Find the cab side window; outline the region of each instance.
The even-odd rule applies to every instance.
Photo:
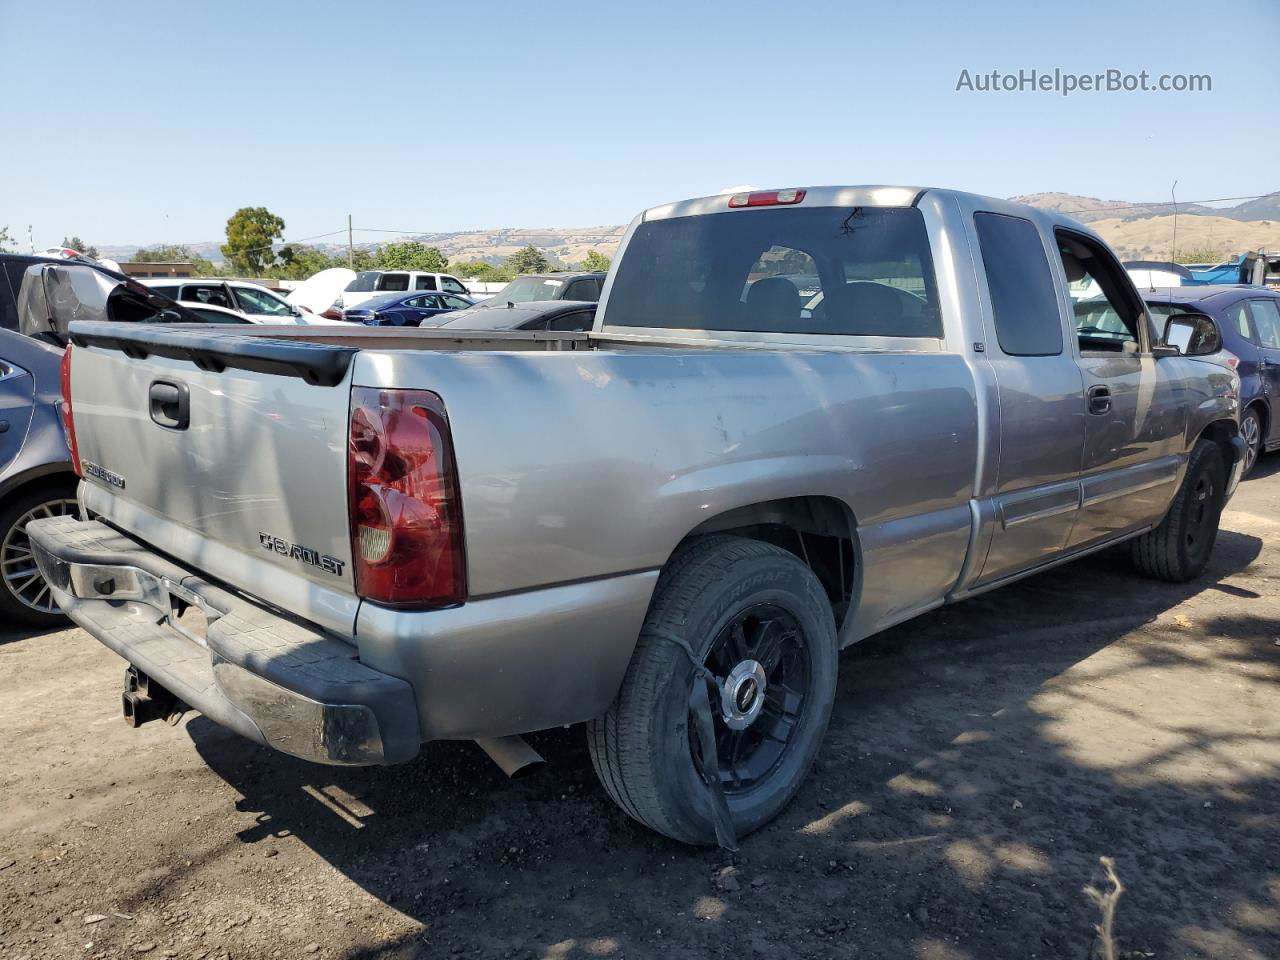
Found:
[[[421,275],[415,278],[414,290],[429,290],[433,291],[437,289],[436,278],[430,275]]]
[[[454,278],[449,276],[444,276],[441,281],[441,289],[446,292],[466,295],[468,291],[459,281]]]
[[[1110,352],[1133,353],[1143,352],[1145,313],[1123,270],[1107,250],[1094,240],[1059,229],[1056,233],[1064,273],[1071,288],[1072,307],[1080,350],[1084,353]]]
[[[1052,356],[1062,354],[1062,327],[1057,295],[1039,231],[1031,221],[1018,217],[980,212],[973,215],[989,289],[993,317],[1001,350],[1010,356]]]

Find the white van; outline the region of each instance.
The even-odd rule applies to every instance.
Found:
[[[369,270],[358,272],[339,297],[335,307],[339,309],[349,309],[375,296],[386,293],[414,291],[431,291],[467,295],[471,292],[455,277],[447,274],[418,271],[401,271]]]

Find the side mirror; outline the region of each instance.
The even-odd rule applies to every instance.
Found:
[[[1185,356],[1203,356],[1215,353],[1222,349],[1222,338],[1216,323],[1209,316],[1202,314],[1189,313],[1170,316],[1166,322],[1161,346],[1172,349]]]

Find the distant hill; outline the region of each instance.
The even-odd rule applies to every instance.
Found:
[[[1015,201],[1064,213],[1091,226],[1125,259],[1166,259],[1170,257],[1174,235],[1173,203],[1136,204],[1054,192],[1012,197]],[[1212,252],[1223,258],[1251,249],[1280,250],[1280,191],[1257,199],[1219,208],[1196,204],[1179,204],[1177,208],[1177,249],[1182,252],[1195,251]]]
[[[623,225],[570,228],[499,228],[487,230],[433,233],[392,239],[413,239],[439,248],[452,262],[482,260],[496,264],[530,242],[560,266],[580,263],[591,249],[612,258],[626,229]],[[1095,228],[1127,259],[1168,257],[1172,238],[1172,203],[1136,204],[1121,200],[1107,200],[1061,192],[1044,192],[1012,197],[1014,201],[1064,213]],[[1280,192],[1220,209],[1194,203],[1178,206],[1178,250],[1211,249],[1225,256],[1260,247],[1280,250]],[[194,252],[217,263],[221,261],[220,240],[186,244]],[[102,256],[127,261],[141,246],[99,244]],[[345,244],[316,244],[330,254],[346,250]],[[356,244],[362,249],[376,249],[391,240]]]

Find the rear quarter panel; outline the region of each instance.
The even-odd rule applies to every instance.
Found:
[[[481,597],[661,567],[684,537],[701,523],[736,507],[787,497],[824,495],[845,504],[854,517],[864,561],[858,634],[942,598],[958,576],[967,545],[977,446],[977,417],[972,375],[961,357],[940,353],[880,353],[804,350],[648,348],[536,353],[361,353],[355,361],[353,384],[435,390],[445,401],[454,440],[463,501],[470,594]]]

